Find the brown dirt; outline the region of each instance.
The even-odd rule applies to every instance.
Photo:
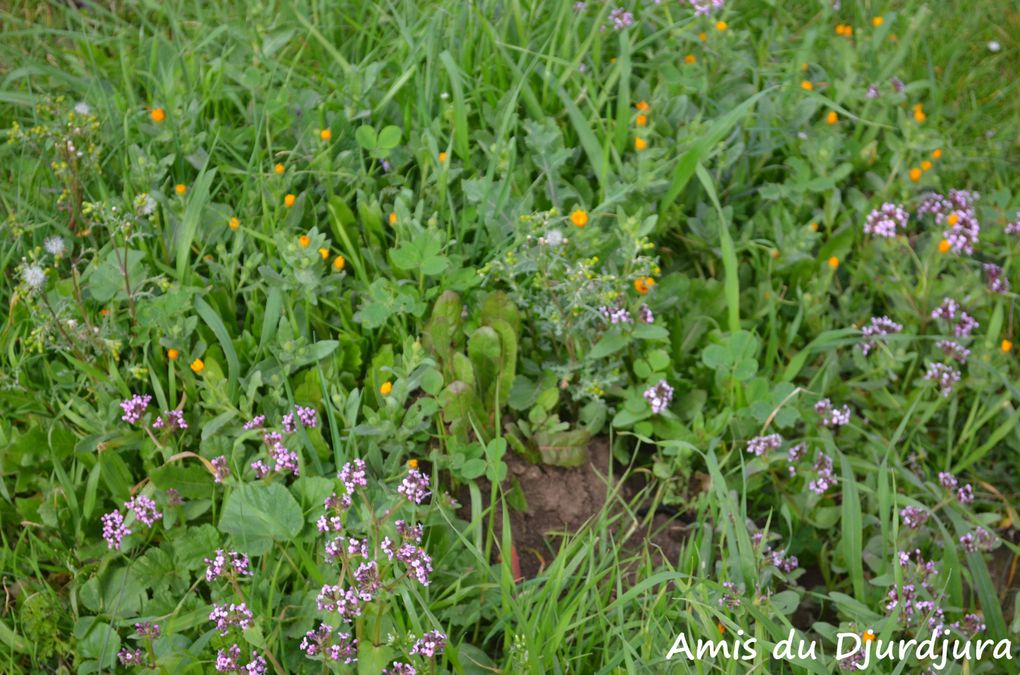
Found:
[[[685,536],[686,525],[675,517],[659,514],[644,517],[627,506],[640,494],[642,486],[640,479],[632,479],[620,486],[619,479],[622,469],[612,463],[609,445],[605,439],[596,439],[589,447],[589,461],[577,469],[532,464],[513,453],[507,454],[508,477],[503,486],[508,492],[515,481],[524,495],[527,506],[526,512],[511,510],[509,515],[512,539],[518,555],[521,573],[527,578],[534,578],[553,560],[564,536],[577,533],[603,509],[611,490],[616,490],[611,507],[611,514],[622,514],[613,527],[614,533],[631,532],[622,547],[628,552],[633,552],[648,544],[659,562],[665,559],[675,563]],[[489,484],[481,480],[483,503],[488,504]],[[464,506],[463,517],[470,518],[470,507]],[[496,534],[501,537],[501,527],[497,517]]]

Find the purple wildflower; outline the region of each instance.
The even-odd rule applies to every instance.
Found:
[[[866,98],[870,100],[874,100],[878,98],[880,94],[877,85],[872,84],[867,88]]]
[[[629,311],[624,307],[620,306],[614,307],[604,306],[599,308],[600,313],[611,325],[626,324],[632,324],[633,320]]]
[[[130,535],[132,531],[124,525],[124,517],[119,510],[104,514],[101,519],[103,526],[103,537],[106,541],[109,549],[118,549],[120,548],[123,537]]]
[[[415,668],[409,664],[397,661],[393,661],[389,667],[389,668],[382,670],[382,675],[417,675],[417,672]]]
[[[783,442],[782,437],[778,434],[774,433],[769,435],[754,437],[747,442],[746,450],[751,453],[760,457],[770,450],[774,450],[779,448]]]
[[[146,660],[144,652],[140,649],[130,649],[126,647],[117,652],[117,657],[122,666],[137,666],[141,667],[146,665]]]
[[[340,585],[327,585],[322,587],[316,599],[318,610],[338,613],[341,618],[348,620],[361,615],[361,597],[355,589],[344,590]]]
[[[1015,216],[1015,220],[1007,224],[1004,231],[1008,234],[1020,234],[1020,211],[1018,211]]]
[[[163,415],[159,417],[153,422],[152,427],[158,429],[166,428],[171,431],[176,430],[183,430],[188,429],[188,425],[185,421],[182,410],[164,411]]]
[[[225,575],[232,577],[251,576],[250,560],[248,556],[235,551],[225,553],[223,549],[217,549],[214,558],[204,560],[207,566],[205,577],[210,583],[221,576]]]
[[[396,491],[405,496],[408,500],[417,504],[421,504],[431,493],[428,489],[429,485],[429,481],[426,476],[416,469],[409,469],[407,474]]]
[[[324,623],[320,623],[318,629],[307,632],[301,643],[300,647],[310,658],[321,654],[325,661],[342,662],[347,665],[351,665],[357,662],[357,641],[350,633],[342,632],[335,632],[333,628]]]
[[[819,495],[823,495],[829,488],[837,484],[838,481],[834,473],[832,459],[823,453],[819,452],[816,457],[813,468],[816,473],[816,479],[810,482],[808,488],[813,492]]]
[[[434,630],[426,633],[417,641],[411,650],[410,655],[420,655],[426,658],[432,658],[444,651],[447,636],[438,630]]]
[[[161,634],[161,628],[159,624],[148,622],[135,623],[136,634],[141,637],[148,638],[158,638]]]
[[[658,414],[666,410],[673,398],[674,390],[664,378],[656,384],[650,387],[644,391],[643,396],[650,406],[653,414]]]
[[[251,430],[261,428],[264,426],[266,417],[263,415],[257,415],[249,421],[243,425],[243,430]]]
[[[935,382],[939,388],[940,392],[943,397],[949,397],[954,389],[955,384],[959,382],[961,377],[961,372],[945,364],[941,363],[930,363],[923,379]]]
[[[893,76],[890,81],[891,84],[894,90],[899,94],[903,93],[905,89],[905,85],[902,80],[897,77]]]
[[[884,203],[879,209],[875,209],[867,216],[864,228],[865,233],[887,238],[895,237],[898,229],[906,229],[909,216],[906,210],[901,206],[891,203]]]
[[[840,427],[849,423],[851,416],[851,411],[848,405],[844,405],[840,408],[836,408],[832,406],[830,399],[826,398],[819,401],[814,407],[815,412],[819,414],[822,418],[821,422],[823,427]]]
[[[983,527],[978,527],[972,532],[966,534],[960,537],[959,541],[964,550],[968,552],[987,551],[993,550],[996,546],[998,541],[995,535]]]
[[[166,505],[169,507],[177,507],[182,506],[184,502],[180,495],[178,490],[174,488],[169,488],[165,491]]]
[[[250,465],[254,472],[256,479],[261,479],[267,476],[272,471],[262,459],[252,461]]]
[[[209,620],[215,622],[217,630],[221,636],[225,636],[232,627],[237,627],[242,630],[249,628],[252,624],[253,615],[245,603],[236,604],[232,603],[229,606],[225,604],[216,603],[212,611],[209,616]]]
[[[944,488],[951,491],[956,489],[958,486],[958,480],[952,473],[943,471],[938,474],[940,485]]]
[[[303,407],[299,405],[295,405],[295,412],[302,425],[307,428],[315,428],[317,425],[317,411],[313,408],[307,407]]]
[[[641,321],[647,324],[651,324],[654,323],[654,314],[647,304],[642,304],[639,310],[639,314]]]
[[[861,331],[863,338],[860,344],[863,354],[866,356],[874,349],[877,344],[876,338],[900,332],[902,331],[902,325],[898,324],[885,315],[880,317],[872,317],[869,324],[863,327]]]
[[[719,598],[718,603],[720,607],[726,606],[732,609],[735,609],[740,606],[740,599],[737,587],[735,583],[728,581],[722,582],[723,591],[723,595]]]
[[[974,492],[971,484],[967,484],[960,488],[959,488],[956,494],[958,502],[962,504],[971,504],[974,500]]]
[[[695,12],[695,16],[702,16],[710,14],[713,10],[720,10],[724,7],[725,1],[723,0],[688,0]]]
[[[151,527],[158,519],[162,518],[162,514],[157,510],[155,502],[150,498],[143,495],[139,495],[130,499],[124,504],[125,508],[134,512],[136,520],[140,521],[148,527]]]
[[[119,404],[124,413],[121,419],[130,424],[135,424],[139,421],[146,411],[152,399],[152,395],[136,395],[129,399],[123,401]]]
[[[614,30],[619,31],[629,27],[634,24],[634,18],[632,13],[621,7],[617,7],[612,10],[609,15],[609,20],[611,23]]]
[[[983,267],[986,282],[987,286],[992,293],[1004,294],[1008,292],[1010,287],[1009,281],[1001,267],[992,263],[986,263]]]
[[[227,461],[225,456],[222,455],[211,460],[211,464],[214,470],[214,482],[218,484],[222,483],[224,479],[230,476],[231,472],[227,465]]]
[[[960,363],[965,363],[971,354],[970,350],[954,340],[941,340],[936,342],[936,346],[944,352],[946,356]]]
[[[410,570],[420,584],[427,587],[430,583],[430,576],[432,572],[432,560],[422,547],[409,543],[405,543],[392,556],[388,550],[387,554],[405,564]]]
[[[905,526],[911,529],[917,529],[923,525],[928,519],[930,515],[928,511],[914,506],[906,506],[901,510],[900,515],[901,519]]]

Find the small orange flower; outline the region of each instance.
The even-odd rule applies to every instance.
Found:
[[[909,172],[909,177],[911,181],[916,182],[920,180],[922,175],[921,169],[917,167],[912,167]]]
[[[175,185],[175,192],[179,195],[184,195],[187,190],[187,186],[182,183]]]
[[[813,89],[813,84],[811,81],[805,80],[801,82],[801,88],[806,91],[812,91]]]
[[[342,271],[344,268],[346,263],[345,259],[342,255],[338,255],[333,261],[332,266],[335,271]]]
[[[329,256],[329,249],[324,247],[317,249],[320,254],[323,260],[328,260]]]
[[[870,629],[867,629],[862,635],[863,640],[865,643],[869,643],[875,640],[876,636],[874,632]]]
[[[926,120],[926,116],[924,112],[921,104],[914,105],[913,114],[914,118],[918,123],[922,123]]]
[[[948,253],[951,247],[950,242],[946,239],[942,239],[939,243],[938,248],[939,252],[943,254]]]
[[[389,381],[385,381],[379,388],[380,393],[384,396],[388,396],[392,392],[393,384]]]
[[[651,277],[645,275],[634,280],[633,285],[635,289],[639,294],[643,295],[648,293],[651,287],[655,285],[655,280]]]
[[[100,311],[101,316],[105,317],[108,316],[110,311],[109,308],[102,308]]]
[[[829,111],[826,117],[826,121],[828,125],[833,125],[837,124],[839,120],[838,115],[835,111]]]
[[[204,370],[205,366],[204,362],[200,358],[196,358],[191,362],[190,367],[194,373],[199,374]]]
[[[647,125],[647,115],[641,114],[636,117],[636,123],[638,127],[643,127]]]
[[[638,111],[646,113],[650,111],[650,105],[646,100],[641,100],[635,106]]]
[[[725,626],[720,622],[717,623],[717,628],[720,634],[724,634],[725,632]]]
[[[923,160],[921,163],[921,167],[923,171],[928,172],[926,171],[932,170],[931,169],[933,165],[931,161],[927,160]]]
[[[308,235],[301,235],[299,238],[299,245],[303,248],[307,248],[310,244],[311,240]]]
[[[570,221],[578,228],[582,228],[586,226],[589,220],[588,213],[582,209],[575,209],[570,215]]]
[[[295,204],[296,200],[296,196],[293,194],[287,194],[284,199],[284,203],[285,207],[290,208]]]
[[[274,172],[278,175],[283,174],[285,170],[285,166],[281,163],[277,163],[274,167]]]
[[[320,131],[319,137],[323,141],[330,141],[332,136],[331,130],[327,128]]]
[[[157,124],[164,122],[166,116],[163,108],[155,108],[150,111],[150,116],[151,120]]]
[[[634,146],[636,151],[642,151],[646,149],[648,144],[646,140],[640,137],[636,137],[634,142]]]
[[[174,361],[178,359],[179,355],[179,350],[172,348],[167,349],[167,356],[169,360]]]
[[[240,222],[237,217],[233,217],[229,220],[228,225],[230,229],[236,231],[240,226]]]
[[[397,215],[395,211],[389,213],[388,220],[391,225],[392,225],[396,224],[397,220]]]
[[[831,256],[827,262],[828,266],[832,269],[838,269],[840,262],[837,256]]]
[[[771,258],[776,259],[780,258],[780,251],[777,249],[771,249],[769,252]]]
[[[413,458],[407,461],[407,464],[408,468],[414,469],[418,467],[418,460]]]
[[[884,21],[884,17],[880,16],[876,16],[871,19],[873,27],[879,27],[883,25]]]
[[[816,221],[809,224],[810,229],[814,232],[817,232],[819,227]]]
[[[707,33],[703,31],[698,33],[698,37],[699,41],[704,42],[708,41],[707,40]]]
[[[727,22],[721,20],[717,22],[716,21],[715,28],[719,31],[725,31],[729,28]]]
[[[689,65],[693,64],[697,62],[697,57],[693,54],[687,54],[684,58],[684,62]]]
[[[1008,353],[1013,349],[1013,342],[1007,339],[1003,339],[1000,346],[1002,351],[1005,353]]]
[[[955,211],[947,217],[947,221],[950,226],[955,226],[959,221],[959,216]]]
[[[444,150],[438,154],[438,161],[441,163],[445,163],[447,159],[447,154]]]
[[[932,158],[937,160],[941,158],[942,154],[942,149],[940,148],[936,148],[931,154]]]

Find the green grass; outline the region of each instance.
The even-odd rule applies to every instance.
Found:
[[[158,620],[166,635],[153,648],[163,672],[208,672],[225,642],[210,630],[209,607],[232,592],[205,584],[202,560],[218,548],[253,546],[226,517],[262,445],[239,425],[261,411],[276,419],[295,403],[316,407],[321,424],[293,436],[304,482],[274,478],[289,496],[264,514],[277,519],[293,500],[301,515],[253,554],[254,579],[245,588],[257,628],[234,640],[274,655],[282,672],[323,672],[296,647],[320,619],[315,593],[336,578],[313,527],[337,469],[357,456],[368,461],[372,483],[367,521],[386,511],[381,483],[396,486],[409,459],[420,460],[433,476],[435,493],[470,494],[471,522],[448,507],[422,511],[435,570],[431,586],[401,585],[352,626],[361,641],[360,673],[409,657],[405,636],[439,628],[451,638],[437,673],[745,672],[745,665],[721,659],[690,663],[663,660],[678,632],[713,640],[743,630],[759,639],[756,672],[830,672],[835,631],[874,629],[882,638],[915,633],[884,610],[887,591],[905,580],[895,554],[917,546],[938,563],[947,622],[978,611],[995,639],[1020,636],[1017,590],[1000,571],[1016,561],[1020,395],[1016,349],[1015,293],[987,293],[981,264],[999,263],[1016,288],[1016,240],[1001,229],[1019,208],[1020,12],[1002,2],[845,2],[837,15],[819,0],[731,0],[720,16],[696,18],[685,2],[633,3],[634,27],[601,31],[615,5],[590,2],[582,13],[569,2],[193,2],[69,3],[13,1],[0,6],[0,127],[22,129],[0,148],[0,298],[9,311],[0,332],[0,567],[6,599],[0,610],[0,669],[6,673],[109,670],[137,620]],[[485,504],[462,459],[481,451],[452,429],[450,378],[466,379],[463,361],[447,369],[427,330],[436,299],[450,289],[467,300],[463,339],[478,327],[484,293],[505,289],[520,312],[515,388],[495,411],[469,409],[479,437],[521,420],[510,447],[566,444],[563,430],[612,438],[614,456],[652,483],[641,501],[615,497],[562,546],[537,579],[514,580],[507,518],[520,499],[510,485]],[[914,222],[906,239],[882,242],[860,230],[867,213],[887,201],[915,205],[923,191],[980,191],[981,241],[974,256],[937,253],[942,228]],[[564,265],[591,259],[597,289],[574,304],[588,321],[601,305],[651,306],[656,330],[620,332],[554,312],[582,287],[533,248],[554,228],[566,235]],[[980,323],[957,395],[941,398],[922,377],[949,329],[929,317],[945,295],[956,297]],[[136,494],[159,495],[176,484],[190,505],[122,551],[107,550],[98,520]],[[678,559],[661,561],[652,547],[621,543],[664,504],[692,521]],[[160,411],[183,407],[191,428],[181,437],[144,433],[123,423],[119,401],[149,392]],[[783,451],[766,462],[744,451],[749,438],[774,431],[811,445],[796,477],[789,477]],[[818,662],[774,663],[766,653],[795,626],[828,654]],[[78,101],[90,105],[98,127],[83,136],[81,168],[57,167]],[[885,313],[906,326],[866,358],[856,348],[864,322]],[[810,406],[824,396],[854,408],[853,422],[839,431],[820,427]],[[838,485],[819,498],[807,490],[816,450],[834,459]],[[754,530],[801,560],[798,573],[780,574],[751,540]],[[994,556],[963,551],[958,538],[981,524],[1004,539]],[[677,389],[668,414],[652,416],[641,394],[661,378]],[[952,471],[978,492],[975,505],[961,505],[937,484],[939,471]],[[909,504],[930,510],[933,518],[918,532],[907,531],[898,513]],[[22,281],[25,264],[44,262],[46,292],[32,294]],[[207,462],[227,456],[234,475],[222,488],[209,480]],[[70,252],[56,260],[42,248],[49,237],[62,236]],[[153,218],[129,216],[145,193],[157,204]],[[652,292],[639,298],[632,282],[647,273],[657,280]],[[740,607],[726,606],[723,581],[739,585]],[[964,672],[998,672],[1015,666],[985,660]],[[583,231],[564,218],[577,207],[591,216]],[[924,159],[934,163],[916,184],[907,177]],[[635,122],[638,102],[650,103],[647,127]],[[840,21],[854,26],[853,40],[833,33]]]

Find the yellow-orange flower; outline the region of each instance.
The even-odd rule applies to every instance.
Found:
[[[179,357],[179,350],[172,348],[167,349],[167,356],[169,360],[174,361]]]
[[[875,633],[870,629],[868,629],[862,634],[863,642],[868,643],[874,641],[876,637]]]
[[[696,63],[697,59],[697,57],[693,54],[687,54],[684,58],[684,62],[689,65],[692,64]]]
[[[876,16],[872,18],[872,25],[875,27],[880,27],[884,22],[884,17],[880,16]]]
[[[191,362],[190,367],[194,373],[199,374],[204,370],[205,366],[204,362],[200,358],[196,358]]]
[[[581,228],[587,225],[589,219],[588,214],[584,209],[575,209],[570,215],[570,220],[576,227]]]
[[[414,469],[418,467],[418,460],[413,458],[407,461],[407,465],[409,469],[410,468]]]
[[[805,90],[806,91],[812,91],[813,89],[813,84],[811,81],[805,80],[801,82],[801,88]]]
[[[150,111],[150,117],[152,121],[158,124],[162,123],[165,119],[166,116],[163,108],[155,108]]]
[[[307,248],[310,244],[311,240],[309,235],[301,235],[299,238],[299,243],[302,248]]]
[[[342,255],[338,255],[333,261],[332,266],[335,271],[342,271],[344,268],[346,263],[345,259]]]
[[[329,249],[324,247],[317,249],[320,254],[323,260],[328,260],[329,256]]]
[[[942,149],[940,148],[936,148],[931,154],[932,158],[937,160],[941,158],[942,154]]]
[[[636,137],[634,142],[634,146],[636,151],[642,151],[646,149],[648,144],[646,140],[640,137]]]
[[[285,166],[281,163],[277,163],[274,167],[274,172],[278,175],[283,174],[285,170]]]
[[[393,211],[389,213],[388,220],[391,225],[396,224],[397,220],[397,215],[395,211]]]
[[[948,253],[951,247],[950,242],[946,239],[942,239],[939,243],[938,248],[939,252],[943,254]]]
[[[1000,346],[1002,351],[1005,353],[1007,353],[1011,351],[1013,347],[1013,342],[1007,339],[1003,339]]]
[[[105,317],[109,315],[110,311],[109,308],[102,308],[100,311],[101,316]]]
[[[840,263],[839,259],[835,256],[831,256],[828,260],[827,263],[830,268],[834,269],[838,268]]]
[[[953,212],[947,217],[947,221],[950,226],[954,226],[958,223],[959,219],[959,215],[955,212]]]
[[[651,277],[645,275],[634,280],[633,285],[635,289],[638,293],[643,295],[648,293],[651,287],[655,285],[655,280]]]
[[[826,121],[828,125],[833,125],[837,124],[839,119],[838,114],[834,111],[829,111],[826,117]]]
[[[182,183],[175,185],[175,192],[179,195],[184,195],[187,190],[187,186]]]
[[[933,165],[931,161],[927,160],[923,160],[921,163],[921,167],[923,171],[930,171]]]
[[[643,127],[647,125],[647,116],[643,114],[639,114],[636,118],[636,123],[638,127]]]
[[[287,194],[284,198],[284,203],[285,207],[290,208],[295,204],[296,200],[296,196],[293,194]]]
[[[332,135],[331,130],[327,128],[320,131],[320,139],[323,141],[327,141],[331,140]]]
[[[638,111],[646,113],[650,111],[650,105],[646,100],[641,100],[635,106]]]
[[[911,181],[916,182],[920,180],[922,175],[921,169],[917,167],[914,167],[909,170],[909,177]]]
[[[441,163],[445,163],[447,159],[447,154],[444,150],[438,154],[438,161]]]
[[[817,222],[813,222],[809,224],[810,229],[814,232],[818,232],[818,226]]]
[[[233,217],[228,221],[228,225],[231,230],[235,230],[239,229],[240,225],[240,221],[237,217]]]
[[[727,22],[720,20],[715,25],[716,29],[719,31],[725,31],[729,28]]]
[[[379,388],[380,393],[385,396],[388,396],[392,392],[393,386],[390,381],[385,381]]]
[[[914,118],[918,123],[922,123],[926,120],[926,116],[923,110],[922,104],[916,104],[913,108],[913,114]]]

